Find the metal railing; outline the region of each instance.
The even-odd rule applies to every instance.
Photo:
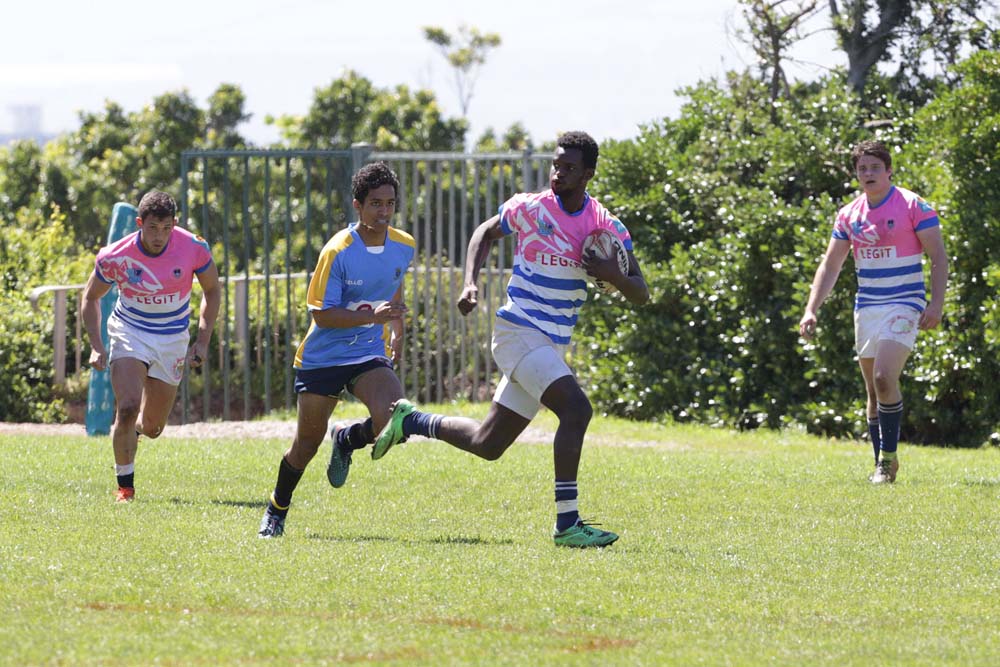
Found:
[[[498,379],[489,348],[494,312],[503,301],[513,254],[509,241],[497,244],[482,273],[479,310],[463,318],[454,307],[462,288],[462,268],[469,237],[479,223],[495,214],[499,206],[515,192],[539,190],[547,184],[549,157],[526,152],[477,154],[373,152],[369,146],[356,146],[346,151],[185,151],[181,157],[180,223],[209,241],[225,288],[213,340],[214,352],[198,374],[187,374],[181,387],[180,420],[248,418],[280,406],[293,407],[293,361],[295,351],[310,322],[304,298],[311,272],[325,242],[353,218],[349,177],[364,163],[383,159],[398,173],[401,183],[395,226],[414,236],[417,252],[404,286],[409,311],[403,357],[397,369],[407,394],[420,402],[440,402],[455,398],[488,400]],[[83,347],[78,310],[70,311],[69,296],[83,285],[38,287],[31,295],[35,308],[44,294],[54,292],[55,325],[53,335],[55,382],[64,383],[67,372],[80,372]],[[69,322],[75,325],[73,365],[67,359]]]

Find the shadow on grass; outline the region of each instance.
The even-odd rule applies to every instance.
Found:
[[[1000,487],[1000,479],[988,479],[983,478],[979,479],[967,479],[963,480],[962,484],[972,487],[978,487],[989,488]]]
[[[511,539],[486,539],[478,537],[458,536],[445,536],[420,539],[401,539],[383,535],[350,535],[339,536],[311,533],[306,537],[313,540],[337,542],[394,542],[408,544],[433,544],[456,545],[511,545],[515,542]]]
[[[267,505],[267,499],[243,500],[215,499],[207,500],[208,504],[230,507],[250,508],[263,510]],[[184,498],[172,497],[167,501],[175,505],[199,505],[205,503],[206,501],[193,498]]]

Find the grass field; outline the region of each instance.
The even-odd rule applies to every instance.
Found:
[[[902,447],[900,481],[890,488],[868,485],[869,445],[770,432],[742,434],[596,419],[582,463],[581,510],[623,536],[608,550],[556,550],[550,539],[554,507],[549,443],[519,443],[498,462],[488,464],[435,441],[410,442],[376,463],[360,452],[344,489],[330,489],[324,475],[327,443],[300,483],[282,540],[258,540],[255,533],[285,440],[181,440],[169,436],[139,445],[136,503],[115,506],[109,439],[0,435],[0,614],[0,665],[445,664],[493,665],[606,664],[629,665],[1000,665],[1000,451]],[[541,416],[541,427],[554,428],[550,414]]]

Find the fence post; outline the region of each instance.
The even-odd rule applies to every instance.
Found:
[[[57,290],[54,296],[55,300],[54,307],[54,330],[53,334],[54,354],[54,381],[57,386],[65,383],[66,344],[66,331],[67,301],[66,292],[62,290]]]

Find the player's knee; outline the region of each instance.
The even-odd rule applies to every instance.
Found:
[[[152,428],[148,427],[144,427],[142,431],[143,435],[151,439],[156,439],[163,433],[164,427],[163,425],[159,425]]]
[[[299,437],[293,442],[293,448],[296,458],[303,457],[308,461],[316,454],[322,441],[323,440],[314,441],[311,439]]]
[[[123,400],[118,402],[116,408],[116,417],[119,422],[124,423],[134,422],[138,419],[140,408],[140,401]]]
[[[590,402],[586,397],[581,395],[579,399],[571,402],[567,409],[563,410],[558,416],[561,425],[586,429],[593,416],[593,408]]]
[[[504,439],[500,439],[495,436],[490,437],[482,437],[473,439],[473,444],[475,452],[482,458],[488,461],[495,461],[501,458],[502,456],[509,447],[511,443]]]
[[[876,368],[873,379],[877,395],[884,395],[891,392],[895,388],[896,382],[896,378],[892,375]]]

